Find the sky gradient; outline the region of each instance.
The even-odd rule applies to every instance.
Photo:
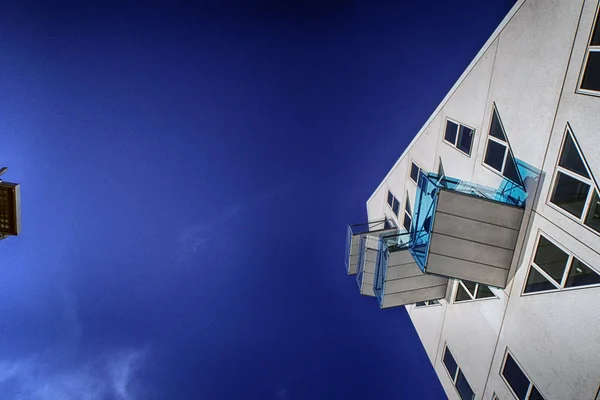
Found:
[[[345,225],[366,219],[365,201],[513,4],[511,0],[484,2],[469,0],[460,3],[363,1],[300,2],[259,1],[255,2],[212,1],[192,6],[175,2],[158,5],[130,2],[83,7],[74,2],[44,3],[4,7],[0,38],[0,162],[10,168],[3,179],[22,183],[22,235],[0,242],[0,398],[21,400],[304,399],[439,399],[446,398],[404,309],[379,310],[374,299],[360,296],[354,279],[346,276],[344,268]]]

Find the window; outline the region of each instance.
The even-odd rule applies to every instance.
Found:
[[[498,111],[495,104],[494,104],[486,148],[484,159],[484,164],[501,174],[508,179],[521,186],[524,187],[522,179],[518,171],[516,163],[509,146],[508,140],[501,122]]]
[[[584,62],[584,66],[581,77],[580,88],[583,92],[596,92],[597,95],[600,90],[600,26],[598,12],[597,12],[588,44],[586,55]]]
[[[455,303],[458,302],[468,301],[480,299],[491,298],[496,298],[496,296],[490,288],[487,285],[466,281],[457,280],[457,289],[454,300]]]
[[[507,351],[501,371],[501,375],[515,396],[520,400],[544,400],[544,398],[539,391],[534,385],[516,362],[509,352]]]
[[[470,156],[472,144],[473,139],[474,129],[466,126],[457,122],[447,119],[446,124],[444,136],[444,141],[446,142],[467,155]]]
[[[492,399],[493,400],[499,400],[499,398],[494,392]]]
[[[529,293],[553,290],[560,290],[577,287],[600,284],[600,274],[573,255],[559,247],[540,233],[533,260],[529,268],[528,275],[525,283],[524,294]]]
[[[391,207],[394,214],[398,217],[400,204],[397,198],[388,190],[387,202],[390,207]]]
[[[421,169],[418,165],[413,162],[411,164],[410,177],[411,179],[415,184],[419,185],[419,179],[422,173],[423,173]]]
[[[415,303],[415,307],[418,308],[435,305],[440,305],[439,300],[432,300],[428,301],[424,301]]]
[[[410,232],[411,228],[412,218],[412,212],[408,195],[408,192],[406,195],[405,204],[404,215],[403,226],[407,232]]]
[[[453,356],[446,345],[444,351],[442,358],[443,363],[452,380],[452,381],[458,392],[459,396],[462,400],[471,400],[475,398],[475,395],[462,371],[458,366]]]
[[[569,126],[567,126],[563,141],[555,174],[553,188],[551,195],[550,202],[562,209],[582,223],[589,227],[595,231],[600,233],[600,197],[593,178],[572,132]]]

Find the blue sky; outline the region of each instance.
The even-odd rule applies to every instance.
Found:
[[[445,398],[404,309],[380,310],[373,299],[359,296],[355,281],[344,272],[345,224],[366,219],[365,201],[514,2],[465,2],[345,2],[212,1],[192,6],[174,2],[151,6],[145,3],[79,5],[75,2],[6,7],[0,33],[0,161],[10,168],[4,179],[22,184],[22,235],[0,243],[0,398],[23,400],[297,399]]]

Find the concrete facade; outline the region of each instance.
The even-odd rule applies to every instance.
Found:
[[[511,267],[507,284],[491,288],[494,297],[456,302],[459,281],[451,280],[450,294],[437,305],[423,307],[405,306],[449,399],[461,398],[442,360],[445,347],[449,349],[473,391],[475,399],[513,399],[517,397],[501,373],[507,351],[545,399],[595,399],[600,386],[600,328],[600,284],[595,284],[531,293],[523,292],[541,235],[600,274],[600,233],[551,202],[557,179],[557,165],[567,128],[573,134],[591,175],[592,190],[597,190],[600,177],[600,93],[583,93],[578,89],[590,38],[599,5],[597,0],[521,0],[515,5],[404,152],[367,202],[368,220],[391,218],[401,227],[406,199],[414,208],[418,186],[409,178],[413,162],[426,172],[437,172],[441,162],[446,176],[497,188],[504,178],[484,162],[493,110],[497,110],[513,156],[541,171],[539,179],[527,185],[528,201],[517,235],[514,226],[509,245],[499,243],[507,237],[502,235],[496,240],[492,231],[487,237],[498,247],[514,247],[514,254],[502,253],[502,268]],[[448,118],[474,130],[470,155],[460,151],[443,139]],[[399,217],[395,216],[386,201],[389,189],[401,202]],[[450,239],[436,245],[448,253],[455,247]],[[476,249],[461,248],[470,257],[478,257]],[[469,258],[455,256],[456,263]]]

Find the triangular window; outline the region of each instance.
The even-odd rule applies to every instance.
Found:
[[[455,297],[454,302],[458,302],[489,298],[495,298],[496,296],[490,288],[486,285],[472,282],[468,281],[461,281],[460,279],[457,283],[458,286]]]
[[[600,233],[600,198],[595,180],[591,173],[580,148],[571,129],[567,126],[560,152],[559,159],[555,174],[550,202],[554,204],[579,220],[583,224]]]
[[[501,174],[508,179],[523,187],[525,186],[520,175],[503,126],[497,109],[495,104],[494,104],[486,148],[484,159],[484,164]]]
[[[544,236],[540,235],[537,245],[533,261],[529,270],[524,289],[524,293],[531,293],[535,292],[561,290],[570,288],[600,284],[600,274],[571,253],[561,248],[556,244]]]

